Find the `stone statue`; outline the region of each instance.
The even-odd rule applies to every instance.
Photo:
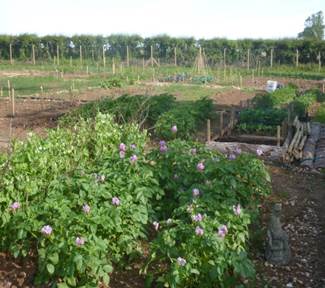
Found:
[[[267,233],[266,253],[265,254],[266,259],[269,263],[277,265],[285,265],[289,262],[291,255],[290,251],[289,244],[288,234],[282,229],[280,221],[282,207],[283,206],[279,203],[273,205],[271,217],[268,228]]]

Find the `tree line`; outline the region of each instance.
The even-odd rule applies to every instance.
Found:
[[[95,62],[101,62],[104,56],[118,60],[125,61],[128,53],[131,60],[147,60],[151,55],[151,49],[153,53],[153,57],[162,63],[174,63],[176,54],[177,65],[192,65],[198,54],[199,47],[201,47],[209,65],[243,65],[249,60],[254,65],[268,65],[272,56],[273,65],[282,64],[290,65],[296,62],[297,53],[301,64],[318,63],[321,59],[325,59],[325,40],[294,39],[264,40],[260,39],[254,40],[250,39],[232,40],[218,38],[214,39],[177,38],[164,35],[147,38],[136,35],[112,35],[108,36],[94,35],[76,35],[71,37],[59,35],[38,36],[33,34],[23,34],[18,36],[0,35],[0,60],[10,60],[10,45],[12,49],[12,57],[17,60],[30,61],[32,56],[32,47],[34,47],[35,57],[38,61],[51,61],[59,53],[59,57],[63,59],[78,59],[80,55],[80,46],[83,59],[91,59]]]

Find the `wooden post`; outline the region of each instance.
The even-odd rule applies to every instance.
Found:
[[[321,54],[319,51],[318,56],[318,67],[319,65],[318,70],[320,73],[321,69]]]
[[[210,119],[207,119],[207,142],[210,142],[211,140],[211,124]]]
[[[250,68],[250,49],[248,49],[247,52],[247,70],[251,69]]]
[[[9,47],[9,52],[10,60],[10,64],[13,65],[13,56],[12,49],[12,45],[10,42]]]
[[[32,57],[33,65],[37,64],[36,63],[35,56],[35,46],[33,43],[32,48]]]
[[[87,64],[86,69],[86,73],[88,76],[89,72],[89,68]]]
[[[10,80],[7,81],[8,89],[8,96],[10,100],[11,91],[11,87]]]
[[[225,70],[226,68],[226,52],[227,48],[224,48],[223,55],[223,62],[224,66],[223,64]]]
[[[177,47],[174,47],[174,64],[176,68],[177,66]]]
[[[279,124],[277,127],[277,146],[280,147],[281,141],[280,143],[281,139],[281,127]]]
[[[220,133],[220,137],[222,137],[224,133],[223,129],[224,123],[224,111],[220,111],[220,120],[219,127]]]
[[[241,89],[243,85],[243,80],[241,75],[239,75],[239,83]]]
[[[82,51],[82,47],[80,44],[79,54],[80,52],[80,65],[82,65],[83,61]]]
[[[72,67],[72,56],[70,56],[70,67]]]
[[[325,93],[325,83],[323,83],[322,86],[322,93]]]
[[[142,62],[143,72],[145,68],[145,61],[143,57]]]
[[[103,67],[106,67],[106,62],[105,49],[103,45],[102,51],[103,65]]]
[[[40,87],[41,93],[42,96],[44,92],[44,90],[42,84]]]
[[[1,87],[0,92],[0,97],[3,97],[3,87]]]
[[[126,47],[127,51],[126,49],[127,62],[127,66],[128,68],[130,64],[129,60],[130,62],[129,55],[129,46]]]
[[[234,127],[235,123],[235,109],[233,106],[231,110],[230,125],[230,129],[231,127],[230,133],[231,131]]]
[[[115,60],[113,56],[112,63],[112,72],[114,76],[115,74]]]
[[[254,74],[254,68],[252,71],[252,81],[253,83],[255,79]]]
[[[152,68],[153,66],[153,47],[151,44],[151,58],[150,56],[151,63]]]
[[[300,66],[299,65],[299,51],[300,50],[296,49],[296,67]]]
[[[272,69],[273,65],[273,58],[274,48],[271,48],[271,52],[270,61],[270,66]]]
[[[12,117],[15,117],[15,95],[14,88],[12,88],[11,93],[12,108]]]
[[[59,46],[57,43],[57,64],[59,67],[60,63],[60,57],[59,50]]]

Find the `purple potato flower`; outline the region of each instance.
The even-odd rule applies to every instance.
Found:
[[[203,163],[201,162],[200,161],[197,165],[197,170],[201,172],[204,171],[205,167]]]
[[[222,238],[223,238],[227,235],[228,231],[228,229],[226,225],[221,225],[218,229],[218,236]]]
[[[81,246],[85,244],[85,239],[81,237],[76,237],[75,244],[76,242],[76,245],[80,247]]]
[[[232,153],[232,155],[231,153],[228,157],[229,160],[235,160],[236,159],[236,155]]]
[[[161,145],[159,149],[161,153],[163,153],[167,152],[168,148],[167,145]]]
[[[160,225],[159,222],[155,221],[154,220],[153,225],[155,230],[158,231]]]
[[[257,155],[259,156],[263,155],[263,151],[261,149],[257,149],[256,152]]]
[[[132,155],[130,158],[130,161],[132,164],[136,162],[138,159],[136,155]]]
[[[87,214],[91,213],[90,212],[90,206],[88,204],[84,204],[82,210],[83,208],[83,212]]]
[[[203,220],[203,216],[199,213],[197,214],[192,216],[192,220],[195,222],[199,222]]]
[[[197,226],[195,230],[195,234],[199,236],[202,236],[204,233],[204,229],[198,226]]]
[[[174,124],[171,128],[171,132],[175,134],[176,132],[177,134],[177,126],[175,125]]]
[[[241,148],[237,147],[236,148],[234,152],[237,154],[241,154],[242,151]]]
[[[135,144],[132,144],[130,145],[131,149],[134,149],[132,150],[136,149],[136,145]]]
[[[15,202],[10,205],[11,210],[15,211],[21,207],[20,203],[19,202]]]
[[[43,226],[41,230],[41,234],[42,233],[47,236],[51,235],[53,230],[51,226],[47,225],[45,226]]]
[[[162,139],[159,143],[160,146],[162,146],[166,145],[166,142],[163,140]]]
[[[116,206],[119,206],[120,204],[120,199],[117,197],[113,197],[112,200],[112,204]]]
[[[200,194],[200,190],[198,188],[194,188],[192,191],[193,198],[194,197],[198,197]]]
[[[122,151],[122,149],[119,153],[120,158],[123,159],[125,158],[125,151]]]
[[[124,151],[125,153],[126,149],[126,145],[123,143],[122,142],[119,146],[119,150],[122,151]]]
[[[239,203],[236,207],[234,204],[233,209],[234,213],[237,217],[238,216],[241,214],[241,207]]]
[[[183,267],[184,266],[186,265],[186,260],[184,258],[180,257],[178,257],[177,260],[178,265]]]

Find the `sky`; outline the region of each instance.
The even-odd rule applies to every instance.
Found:
[[[76,34],[110,35],[115,34],[137,34],[145,37],[164,34],[177,37],[214,38],[224,37],[230,39],[255,38],[274,39],[291,37],[295,38],[304,28],[304,22],[307,17],[321,10],[325,13],[325,0],[221,0],[102,0],[0,0],[0,34],[9,34],[13,35],[27,33],[42,35],[58,34],[70,36]]]

